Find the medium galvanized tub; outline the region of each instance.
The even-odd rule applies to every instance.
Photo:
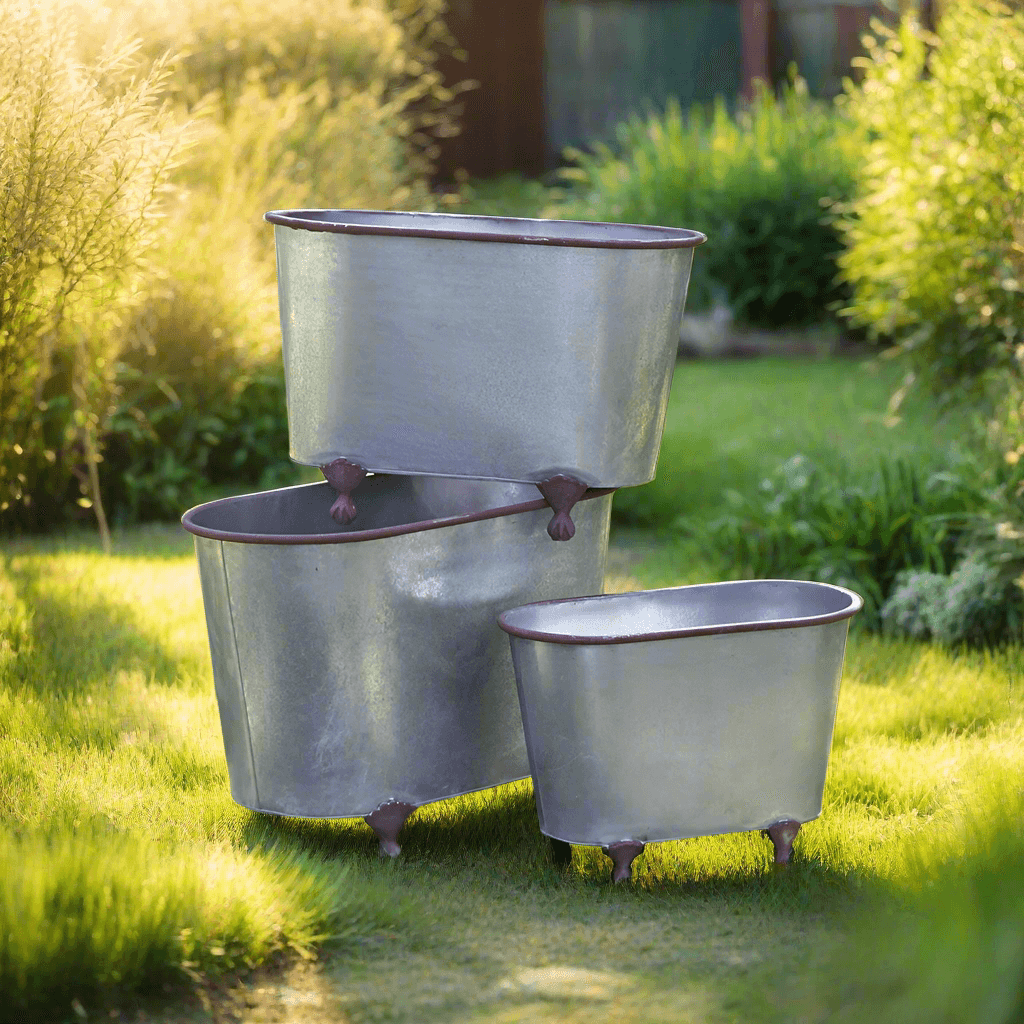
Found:
[[[510,637],[541,831],[560,842],[603,846],[616,863],[614,879],[629,877],[629,864],[647,842],[757,829],[769,830],[779,864],[787,861],[798,826],[820,814],[849,620],[863,605],[860,597],[847,589],[820,583],[785,580],[759,580],[720,583],[532,604],[502,612],[498,622]]]
[[[541,483],[563,477],[588,488],[641,485],[654,478],[694,247],[706,238],[697,231],[645,226],[439,214],[341,210],[298,210],[268,212],[265,219],[274,224],[291,456],[296,462],[324,467],[341,460],[336,486],[343,498],[335,513],[343,519],[353,514],[347,466],[362,470]]]
[[[328,513],[333,495],[325,482],[218,500],[187,511],[182,523],[195,537],[217,695],[233,799],[252,810],[295,816],[326,817],[371,816],[387,852],[396,853],[395,834],[406,816],[420,804],[525,777],[528,771],[512,664],[505,638],[494,622],[499,610],[526,601],[602,590],[612,492],[594,492],[578,505],[579,536],[573,545],[552,545],[543,538],[548,511],[533,489],[523,485],[431,478],[374,476],[365,481],[359,529],[338,525]]]

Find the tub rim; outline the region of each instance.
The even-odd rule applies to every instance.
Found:
[[[563,221],[538,218],[499,217],[486,215],[355,209],[307,208],[269,211],[263,216],[266,221],[277,226],[331,233],[358,235],[380,235],[583,248],[630,249],[636,250],[653,249],[694,248],[707,240],[705,233],[692,229],[593,221],[567,220]],[[315,218],[307,215],[327,213],[388,215],[393,214],[424,219],[421,225],[411,226],[368,224]],[[512,233],[495,230],[458,230],[458,219],[510,226],[543,224],[551,226],[551,231],[543,234]],[[558,234],[558,225],[579,225],[612,229],[623,237],[601,238],[576,238]],[[440,227],[442,223],[454,223],[455,230]]]
[[[784,629],[823,625],[850,618],[863,608],[863,598],[852,590],[833,584],[810,580],[784,579],[749,579],[677,586],[630,592],[623,594],[605,594],[536,602],[503,611],[497,618],[499,627],[512,636],[541,642],[577,646],[625,644],[668,639]],[[506,618],[521,608],[564,604],[583,601],[602,601],[625,598],[633,594],[666,593],[710,586],[725,587],[750,583],[797,583],[826,588],[847,595],[851,600],[846,608],[817,615],[783,619],[761,620],[683,627],[676,629],[626,635],[583,636],[565,633],[536,630],[514,625]]]
[[[210,507],[233,504],[259,495],[305,487],[321,485],[315,482],[220,498],[192,507],[181,516],[181,524],[187,532],[202,538],[233,543],[281,545],[289,546],[346,543],[374,540],[421,532],[543,509],[551,507],[543,497],[509,505],[495,507],[461,515],[399,524],[390,527],[350,531],[343,533],[303,534],[269,534],[219,530],[202,526],[194,522],[195,514]],[[579,501],[585,501],[602,497],[612,493],[617,488],[589,488]]]

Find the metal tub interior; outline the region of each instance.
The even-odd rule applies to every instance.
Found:
[[[606,847],[799,824],[820,814],[849,621],[863,603],[857,594],[839,587],[802,581],[762,580],[711,584],[528,605],[503,612],[498,621],[510,637],[541,831],[563,842]]]
[[[511,657],[495,618],[501,609],[530,600],[602,591],[612,493],[593,492],[577,506],[578,537],[572,545],[552,545],[543,537],[549,511],[531,486],[417,477],[373,476],[364,483],[359,528],[339,526],[329,514],[333,493],[325,482],[224,499],[189,510],[182,523],[195,537],[218,701],[233,798],[246,807],[270,813],[314,817],[366,816],[383,805],[414,806],[524,777],[528,771]]]
[[[642,485],[654,478],[694,246],[705,240],[699,232],[659,227],[436,214],[338,210],[293,210],[267,213],[275,231],[291,457],[297,462],[321,467],[341,458],[371,471],[534,482],[566,475],[589,487]]]

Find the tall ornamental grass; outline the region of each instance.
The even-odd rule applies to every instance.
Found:
[[[267,209],[285,207],[431,208],[429,176],[439,139],[455,131],[456,94],[443,84],[435,63],[455,46],[443,24],[441,0],[303,0],[285,7],[260,0],[210,4],[197,0],[134,0],[107,6],[69,0],[43,0],[32,9],[45,25],[59,25],[64,55],[108,102],[119,93],[111,53],[132,39],[136,75],[169,127],[186,128],[191,144],[174,173],[161,230],[152,235],[146,272],[133,278],[131,306],[95,305],[108,328],[102,359],[103,409],[72,436],[58,424],[46,439],[50,472],[27,474],[10,442],[0,452],[0,468],[21,498],[0,509],[0,527],[38,529],[91,514],[74,504],[79,492],[68,475],[82,462],[79,451],[88,440],[93,472],[81,504],[90,505],[102,494],[115,522],[174,516],[216,489],[242,489],[289,480],[272,229],[261,220]],[[38,420],[40,396],[52,413],[71,417],[76,401],[70,381],[55,374],[48,394],[29,393],[27,404]],[[83,111],[71,89],[54,105],[75,125]],[[110,292],[114,271],[97,263],[89,280]],[[132,190],[146,184],[134,163],[118,164]],[[31,61],[22,79],[31,93],[40,61]],[[96,334],[78,312],[73,320],[83,337]],[[143,154],[154,160],[160,149],[147,143]],[[25,449],[18,426],[10,440]]]
[[[68,500],[94,506],[104,526],[97,471],[102,436],[116,389],[120,333],[136,301],[143,261],[157,234],[154,218],[172,166],[177,136],[160,96],[168,78],[161,61],[139,69],[130,46],[109,49],[89,67],[79,64],[73,26],[53,8],[0,0],[0,441],[0,519],[45,519]]]
[[[684,112],[676,101],[669,102],[664,113],[633,119],[619,127],[616,146],[597,145],[592,153],[575,151],[569,154],[577,165],[566,173],[576,188],[564,211],[567,216],[622,222],[650,223],[701,229],[709,241],[695,252],[689,308],[707,307],[714,301],[726,302],[739,320],[768,328],[824,320],[831,305],[844,294],[834,279],[841,243],[829,215],[831,204],[851,196],[857,152],[851,126],[828,105],[811,99],[803,81],[795,77],[778,96],[762,84],[751,103],[732,113],[720,98],[710,111],[698,105]]]

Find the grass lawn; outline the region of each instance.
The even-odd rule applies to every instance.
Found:
[[[403,830],[400,861],[380,863],[371,831],[361,822],[306,822],[255,815],[232,804],[228,791],[197,575],[189,539],[177,527],[151,527],[121,534],[112,558],[100,556],[91,537],[7,543],[0,558],[0,859],[0,1020],[57,1022],[90,1019],[201,1021],[641,1021],[1010,1020],[1024,962],[1024,919],[1000,880],[1024,889],[1022,874],[993,873],[987,902],[963,898],[962,878],[987,877],[989,837],[970,832],[978,818],[1011,813],[1002,842],[1012,865],[1022,863],[1011,799],[1024,770],[1023,652],[968,653],[856,634],[850,641],[822,817],[802,828],[789,870],[771,871],[768,841],[753,833],[651,845],[635,864],[633,885],[609,886],[609,863],[598,850],[576,848],[568,872],[557,870],[537,824],[528,782],[423,807]],[[709,514],[725,487],[745,487],[796,451],[869,464],[882,453],[941,460],[957,441],[958,425],[936,417],[923,400],[907,407],[903,427],[884,428],[865,396],[875,395],[880,413],[892,381],[852,362],[680,364],[654,502],[670,501],[680,516]],[[621,546],[647,544],[650,553],[639,564],[617,563],[616,588],[707,577],[708,567],[674,562],[680,551],[634,529],[619,532]],[[953,940],[913,900],[920,891],[945,893],[940,920],[952,922]],[[903,916],[879,919],[878,901],[912,906]]]
[[[646,527],[712,518],[721,511],[725,490],[751,493],[772,470],[798,453],[827,468],[844,465],[857,474],[874,471],[882,460],[902,459],[931,468],[955,468],[970,423],[965,412],[938,409],[923,389],[913,389],[900,409],[899,422],[887,426],[887,401],[900,385],[903,369],[892,362],[842,357],[822,360],[773,358],[743,360],[681,362],[677,364],[655,480],[645,487],[622,490],[616,497],[616,512]]]

